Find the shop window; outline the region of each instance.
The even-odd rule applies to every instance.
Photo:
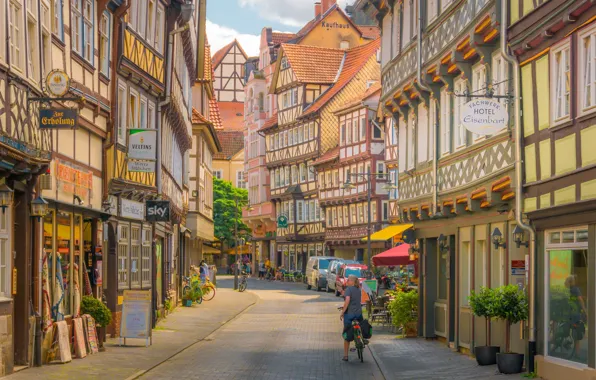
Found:
[[[548,338],[546,349],[546,355],[587,365],[589,330],[586,326],[587,322],[588,296],[588,245],[587,241],[588,233],[587,228],[578,228],[570,230],[546,232],[547,242],[546,246],[547,256],[547,275],[545,281],[547,307],[545,329],[545,334]]]
[[[0,214],[0,298],[11,298],[11,263],[12,261],[10,240],[11,242],[11,221],[12,209],[8,208],[1,213]]]
[[[130,225],[120,224],[118,227],[118,246],[117,250],[118,262],[118,287],[121,289],[127,288],[129,280],[128,279],[128,259],[129,243],[129,239]]]
[[[130,251],[130,270],[131,288],[139,288],[141,285],[141,226],[131,226],[130,243],[131,248]]]

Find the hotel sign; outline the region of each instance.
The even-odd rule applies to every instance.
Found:
[[[124,198],[120,198],[120,216],[123,217],[132,219],[143,220],[145,216],[145,208],[144,210],[145,205],[144,203],[130,200]]]
[[[480,98],[471,101],[464,105],[461,114],[460,121],[467,130],[480,136],[492,135],[497,133],[506,127],[509,119],[507,110],[501,103],[487,98]]]
[[[78,111],[75,109],[58,109],[51,108],[47,109],[39,109],[39,129],[73,129],[77,127],[78,117]]]

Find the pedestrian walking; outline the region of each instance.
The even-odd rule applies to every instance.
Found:
[[[265,274],[266,270],[265,263],[261,260],[259,263],[259,279],[262,280],[265,278]]]

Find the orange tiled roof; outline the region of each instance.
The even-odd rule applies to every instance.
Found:
[[[223,126],[217,100],[213,99],[209,99],[209,118],[213,125],[215,129],[223,129]]]
[[[217,160],[228,160],[230,159],[244,148],[244,135],[243,131],[237,131],[217,130],[216,134],[222,148],[221,152],[218,152],[213,155],[213,158]]]
[[[201,124],[203,123],[208,124],[212,123],[199,112],[193,107],[192,112],[192,123],[195,124]]]
[[[218,105],[220,113],[222,124],[223,129],[228,130],[244,130],[244,104],[240,102],[218,102]]]
[[[353,77],[357,74],[373,55],[375,55],[380,46],[380,39],[376,39],[376,40],[364,45],[353,48],[346,51],[346,57],[340,74],[336,82],[315,101],[310,106],[306,108],[301,117],[305,116],[318,111],[342,89],[348,84]],[[372,79],[380,79],[378,78],[369,78]]]
[[[344,55],[345,50],[330,48],[302,45],[287,44],[282,44],[283,53],[287,58],[295,75],[300,82],[305,83],[313,83],[328,84],[333,83],[336,77]]]
[[[381,32],[379,27],[372,25],[357,25],[358,28],[362,34],[363,38],[373,40],[379,38]]]
[[[296,37],[296,34],[292,33],[274,32],[272,32],[272,36],[271,36],[273,45],[277,45],[288,41]]]
[[[321,156],[313,162],[313,165],[320,165],[331,161],[335,159],[339,158],[339,146],[334,147],[328,150]]]
[[[270,117],[270,118],[266,120],[259,130],[259,131],[263,131],[273,127],[277,125],[278,121],[278,115],[276,112],[275,114]]]
[[[213,79],[213,69],[211,61],[209,58],[210,56],[210,47],[208,43],[208,41],[205,45],[205,60],[203,78],[206,81],[212,81]]]

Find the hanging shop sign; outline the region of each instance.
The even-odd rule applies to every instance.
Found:
[[[127,162],[127,167],[129,172],[136,172],[151,173],[155,172],[155,169],[156,165],[155,161],[142,161],[130,159]]]
[[[68,75],[62,70],[57,69],[51,71],[46,77],[46,88],[49,93],[54,96],[59,97],[64,96],[68,91],[70,87],[70,79]]]
[[[156,160],[157,136],[157,130],[153,129],[129,129],[128,159],[149,160]]]
[[[63,192],[79,196],[82,200],[87,202],[90,200],[91,196],[93,180],[93,176],[92,172],[79,167],[78,166],[65,161],[56,160],[56,168],[55,172],[57,185]]]
[[[464,127],[469,131],[475,134],[483,136],[495,134],[506,127],[509,119],[507,109],[499,102],[486,98],[478,98],[466,103],[463,107],[460,120]]]
[[[170,201],[158,200],[146,200],[146,220],[149,222],[170,222]]]
[[[280,215],[277,219],[277,224],[278,228],[287,228],[288,226],[288,218],[284,215]]]
[[[46,109],[39,109],[39,129],[74,129],[77,127],[78,119],[78,111],[74,109],[59,109],[50,108]]]
[[[132,219],[143,220],[145,215],[145,209],[144,211],[145,204],[141,202],[134,201],[122,198],[120,200],[120,216],[123,217]]]

